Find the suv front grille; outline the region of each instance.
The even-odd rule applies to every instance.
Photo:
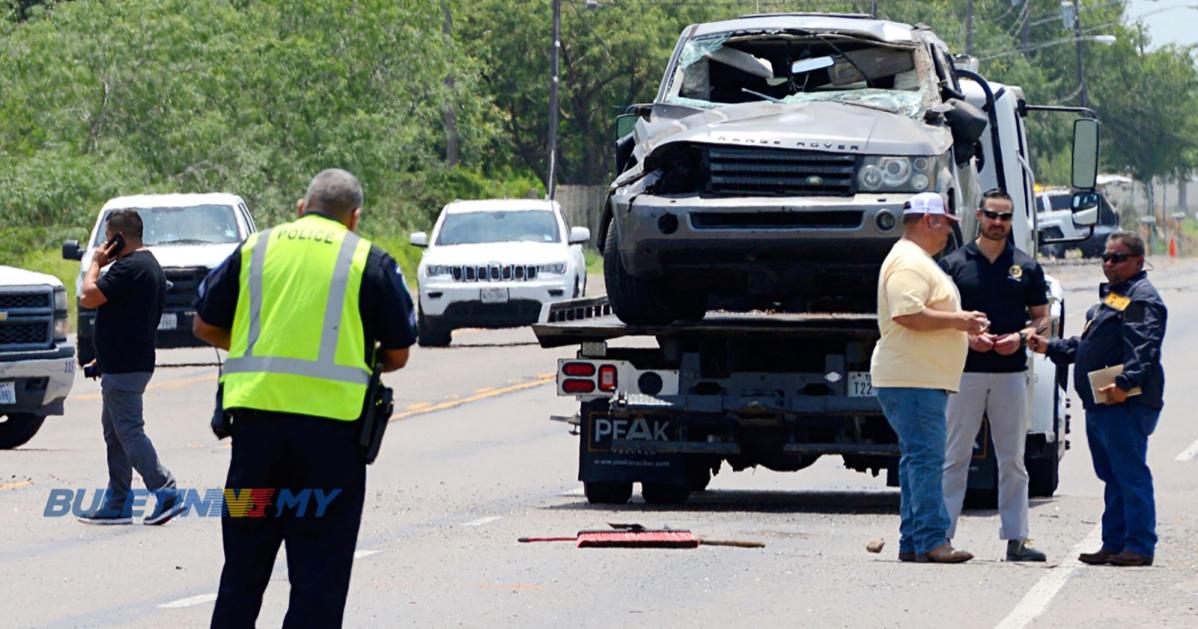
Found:
[[[208,269],[204,267],[163,268],[168,284],[165,300],[166,309],[191,309],[197,299],[199,286],[208,273]]]
[[[851,196],[855,191],[855,174],[857,157],[853,155],[796,150],[740,147],[710,147],[706,149],[705,164],[708,180],[706,191],[711,193],[752,195]]]
[[[452,267],[451,272],[454,281],[463,282],[494,281],[529,281],[537,279],[537,265],[465,265]]]

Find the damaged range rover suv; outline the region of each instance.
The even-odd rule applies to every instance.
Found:
[[[628,324],[658,324],[703,317],[708,308],[743,310],[761,308],[800,312],[874,312],[877,270],[901,229],[901,206],[913,194],[932,190],[944,194],[952,212],[973,207],[979,195],[977,179],[978,140],[986,125],[985,114],[964,101],[946,46],[930,29],[854,15],[778,14],[689,26],[678,41],[654,103],[634,106],[618,120],[617,177],[610,189],[599,236],[603,248],[607,289],[614,312]]]

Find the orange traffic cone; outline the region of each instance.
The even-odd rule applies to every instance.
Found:
[[[1175,236],[1171,236],[1169,243],[1168,250],[1169,257],[1177,257],[1177,245]]]

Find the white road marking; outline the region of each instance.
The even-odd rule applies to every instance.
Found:
[[[566,497],[580,497],[585,496],[585,491],[583,487],[580,487],[575,489],[567,491],[562,493],[561,496]]]
[[[481,526],[499,520],[503,516],[488,516],[467,522],[462,524],[462,526],[476,527]]]
[[[204,594],[190,597],[167,603],[158,605],[159,608],[168,609],[174,609],[191,607],[212,602],[217,599],[217,594]]]
[[[354,559],[358,559],[380,553],[382,551],[376,550],[360,550],[354,552],[353,557]]]
[[[1198,459],[1198,439],[1185,450],[1178,454],[1175,458],[1175,461],[1184,462]]]
[[[995,629],[1021,629],[1028,625],[1047,609],[1049,604],[1076,570],[1084,565],[1075,559],[1078,553],[1094,551],[1101,540],[1101,525],[1099,524],[1080,542],[1071,550],[1069,556],[1033,585],[1012,611],[997,625]]]

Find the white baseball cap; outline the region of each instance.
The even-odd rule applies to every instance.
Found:
[[[941,194],[933,192],[923,192],[910,197],[903,211],[903,215],[920,214],[940,215],[954,221],[960,221],[959,217],[946,211],[944,199]]]

